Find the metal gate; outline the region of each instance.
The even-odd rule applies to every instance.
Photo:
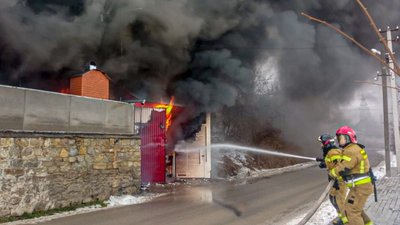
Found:
[[[140,136],[141,134],[141,177],[142,183],[165,183],[165,175],[166,135],[166,114],[164,109],[153,109],[151,112],[150,119],[141,129]]]

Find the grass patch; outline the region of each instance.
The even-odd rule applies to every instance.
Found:
[[[13,221],[29,219],[38,218],[40,217],[54,215],[54,214],[66,212],[73,211],[79,208],[82,208],[95,205],[99,205],[103,208],[104,207],[106,207],[106,203],[103,202],[105,201],[95,200],[97,201],[87,202],[89,203],[72,204],[69,206],[64,207],[60,208],[52,209],[45,211],[35,211],[31,213],[24,213],[24,214],[20,216],[16,216],[0,217],[0,223],[13,222]]]

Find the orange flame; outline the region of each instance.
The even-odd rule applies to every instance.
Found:
[[[69,88],[64,87],[60,89],[59,92],[60,93],[66,94],[70,94],[70,92]]]
[[[166,110],[166,129],[168,130],[169,128],[172,124],[172,110],[174,106],[175,99],[176,98],[172,97],[168,105],[164,104],[158,104],[154,107],[157,108],[167,109]]]

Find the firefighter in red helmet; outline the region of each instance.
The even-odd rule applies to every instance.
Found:
[[[339,218],[335,218],[332,222],[333,225],[342,225],[347,223],[349,221],[345,215],[345,201],[348,188],[347,188],[346,184],[341,177],[333,178],[329,176],[329,180],[334,180],[334,184],[329,193],[329,197],[330,201],[335,208]],[[332,135],[324,134],[320,136],[319,135],[318,140],[321,144],[321,149],[323,153],[323,158],[317,158],[317,161],[320,161],[320,168],[327,168],[328,172],[332,169],[341,161],[342,157],[342,150],[338,148],[335,144],[335,139]]]
[[[364,145],[358,144],[355,131],[351,128],[347,126],[343,126],[338,129],[336,133],[337,139],[340,147],[343,148],[342,159],[329,173],[331,177],[335,178],[342,177],[350,191],[347,196],[345,203],[345,211],[348,221],[348,225],[369,225],[373,224],[371,220],[363,210],[365,204],[369,196],[374,192],[374,188],[372,184],[374,178],[370,169],[370,164]]]

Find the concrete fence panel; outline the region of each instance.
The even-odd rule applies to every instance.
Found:
[[[0,128],[2,129],[19,130],[23,130],[24,116],[24,112],[25,92],[19,89],[15,88],[6,87],[0,86]]]
[[[134,105],[125,103],[113,101],[90,98],[29,89],[4,86],[0,86],[0,130],[46,131],[74,132],[79,133],[98,133],[121,134],[134,134]]]
[[[133,133],[134,122],[133,120],[134,108],[132,105],[128,105],[124,103],[114,102],[110,102],[110,103],[106,105],[106,109],[105,132],[107,133],[111,132],[128,133]]]
[[[106,105],[107,103],[101,100],[86,98],[82,98],[73,96],[71,99],[71,104],[70,113],[71,111],[70,131],[77,132],[104,132],[105,123],[106,117]]]
[[[34,130],[57,131],[69,131],[69,120],[70,100],[70,96],[47,92],[43,92],[31,90],[25,90],[25,103],[24,126],[24,130]]]

